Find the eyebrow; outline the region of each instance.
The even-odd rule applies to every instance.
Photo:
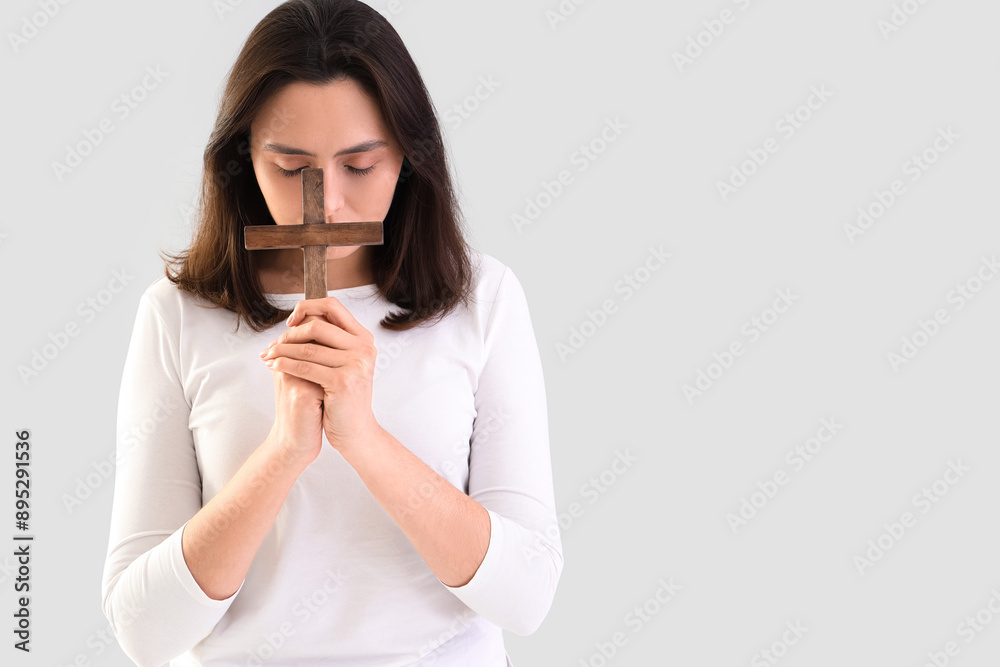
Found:
[[[361,153],[385,147],[389,144],[382,140],[371,139],[335,153],[335,157],[350,154]],[[262,150],[268,152],[289,155],[299,155],[311,157],[316,157],[315,155],[304,150],[297,148],[277,143],[268,142],[263,145]]]

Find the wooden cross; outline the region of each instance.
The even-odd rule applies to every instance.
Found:
[[[305,299],[318,299],[327,297],[326,246],[379,245],[383,243],[383,221],[326,223],[323,170],[318,168],[304,168],[302,172],[302,190],[303,224],[248,226],[244,228],[244,247],[249,250],[266,249],[302,248],[304,252],[304,285]]]

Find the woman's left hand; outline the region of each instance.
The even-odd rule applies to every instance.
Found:
[[[335,297],[299,301],[287,322],[291,328],[273,341],[263,359],[271,368],[315,383],[324,389],[323,427],[332,446],[338,450],[362,444],[375,436],[380,428],[372,412],[372,391],[377,352],[372,333],[365,329]]]

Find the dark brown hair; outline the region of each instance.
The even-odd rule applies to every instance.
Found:
[[[237,329],[243,320],[258,333],[287,317],[290,311],[277,309],[265,298],[254,256],[261,251],[248,251],[243,246],[244,226],[275,224],[257,182],[249,155],[250,124],[267,100],[284,86],[297,80],[322,85],[346,77],[358,83],[374,100],[405,156],[390,207],[383,222],[383,245],[371,247],[374,279],[382,296],[409,312],[391,312],[379,323],[388,330],[406,330],[434,317],[441,318],[470,296],[472,267],[458,204],[450,179],[439,123],[426,88],[416,66],[395,29],[374,9],[357,0],[289,0],[271,11],[251,32],[229,73],[215,125],[204,153],[204,168],[196,234],[190,247],[176,255],[164,253],[167,278],[180,288],[237,314]]]

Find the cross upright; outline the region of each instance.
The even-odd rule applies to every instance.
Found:
[[[304,253],[303,263],[305,299],[318,299],[327,297],[326,247],[335,246],[381,245],[383,241],[383,226],[381,221],[326,223],[323,170],[319,168],[306,168],[301,171],[303,223],[296,225],[270,225],[250,226],[244,227],[244,243],[247,250],[267,249],[302,248]]]

